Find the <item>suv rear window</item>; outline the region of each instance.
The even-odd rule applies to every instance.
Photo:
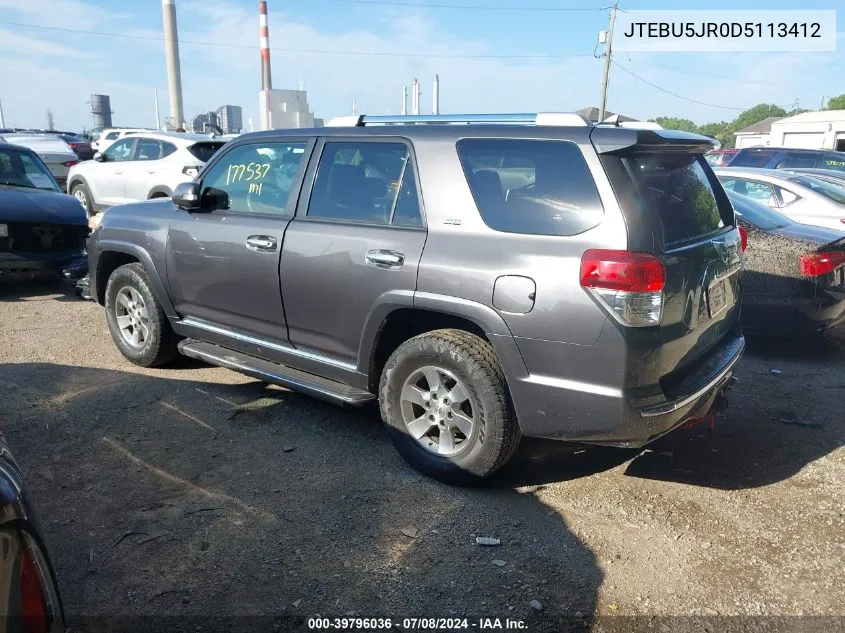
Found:
[[[649,154],[633,155],[626,159],[630,173],[641,196],[649,207],[658,213],[663,228],[665,244],[673,243],[712,233],[726,225],[707,172],[709,168],[701,154],[678,154]]]
[[[202,142],[191,145],[188,149],[192,155],[202,162],[208,162],[211,158],[225,143],[219,142]]]
[[[774,156],[777,150],[765,149],[743,149],[738,152],[730,162],[730,167],[764,167]]]
[[[603,220],[603,210],[599,195],[588,166],[579,148],[572,142],[523,139],[461,139],[456,146],[461,163],[477,207],[485,224],[495,230],[512,233],[563,236],[578,234],[596,226]]]

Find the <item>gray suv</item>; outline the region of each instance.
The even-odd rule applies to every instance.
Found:
[[[114,207],[107,211],[88,243],[93,297],[104,307],[111,336],[127,360],[142,366],[162,366],[179,353],[340,404],[361,405],[377,399],[386,427],[401,454],[421,471],[447,482],[467,483],[490,475],[513,456],[521,435],[626,447],[641,446],[722,404],[745,345],[738,322],[743,251],[731,204],[703,156],[712,141],[694,134],[592,123],[574,114],[548,113],[536,115],[349,117],[321,129],[278,130],[246,134],[227,144],[192,183],[181,184],[170,198]]]

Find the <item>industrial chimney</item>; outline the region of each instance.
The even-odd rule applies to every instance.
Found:
[[[270,60],[269,35],[267,7],[267,0],[259,0],[259,38],[261,59],[262,81],[262,90],[263,116],[261,117],[264,129],[273,129],[272,120],[270,94],[272,87],[272,82]]]
[[[420,104],[419,99],[420,95],[419,82],[415,77],[412,84],[412,115],[420,115]]]
[[[162,8],[166,59],[169,91],[170,111],[173,124],[176,128],[181,128],[184,121],[181,78],[178,44],[177,26],[175,0],[162,0]]]
[[[272,84],[270,58],[269,37],[267,10],[267,4],[266,0],[259,0],[260,47],[261,51],[262,73],[262,90],[272,90]]]
[[[432,113],[436,115],[440,115],[439,96],[439,75],[436,74],[433,81],[433,100]]]
[[[402,98],[401,115],[407,115],[407,102],[408,92],[407,85],[403,85],[402,90]]]

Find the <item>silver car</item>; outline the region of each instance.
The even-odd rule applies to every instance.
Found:
[[[809,173],[794,172],[789,170],[774,170],[729,167],[714,170],[723,186],[727,189],[746,196],[782,213],[796,222],[845,230],[845,182]]]

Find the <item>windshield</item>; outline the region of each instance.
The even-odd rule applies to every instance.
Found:
[[[839,204],[845,204],[845,183],[838,183],[813,177],[801,175],[790,179],[790,180],[810,189],[815,192]]]
[[[766,206],[747,197],[729,190],[725,190],[738,217],[755,226],[764,230],[771,230],[785,227],[792,223],[790,219]]]
[[[6,148],[0,150],[0,185],[23,187],[55,191],[60,190],[53,176],[39,158],[32,152]]]

